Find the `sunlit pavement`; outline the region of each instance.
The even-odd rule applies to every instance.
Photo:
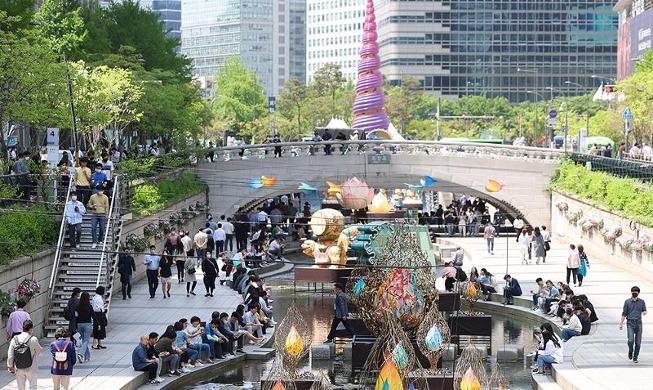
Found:
[[[649,328],[647,315],[643,317],[644,327],[642,346],[638,365],[627,359],[627,336],[625,328],[620,331],[618,326],[624,301],[630,297],[630,289],[634,284],[641,288],[640,297],[646,301],[649,306],[653,305],[653,281],[649,272],[642,271],[636,274],[622,270],[601,260],[610,253],[595,253],[589,245],[584,245],[588,254],[590,265],[582,287],[571,287],[576,295],[586,294],[594,306],[600,321],[593,324],[591,335],[573,338],[565,344],[565,364],[556,367],[557,373],[574,385],[565,388],[594,390],[601,389],[649,389],[653,380],[653,328]],[[496,276],[501,288],[507,265],[509,274],[520,282],[525,297],[530,298],[529,291],[536,288],[535,279],[540,276],[545,280],[550,279],[555,283],[566,280],[566,260],[569,244],[567,239],[553,235],[552,250],[548,253],[546,263],[535,265],[533,259],[529,265],[522,265],[514,236],[501,235],[495,239],[494,255],[487,253],[486,241],[481,238],[461,238],[453,237],[450,241],[463,247],[472,259],[466,259],[463,267],[466,272],[473,266],[479,268],[484,267]]]
[[[123,301],[121,296],[112,300],[109,316],[107,338],[103,342],[107,349],[91,350],[91,361],[75,365],[70,388],[84,390],[97,389],[117,390],[128,384],[134,378],[140,374],[133,370],[131,362],[132,351],[137,346],[141,335],[147,335],[152,331],[162,334],[168,325],[172,324],[182,318],[190,319],[193,315],[199,316],[202,321],[210,321],[212,311],[232,313],[242,301],[241,296],[226,286],[220,286],[218,282],[213,297],[204,297],[205,292],[202,280],[201,270],[198,270],[198,284],[195,290],[196,296],[186,297],[185,283],[177,284],[176,277],[173,281],[170,298],[164,299],[159,286],[156,298],[150,299],[146,280],[136,283],[132,292],[132,299]],[[50,372],[52,361],[48,345],[51,340],[39,340],[46,350],[44,355],[37,357],[38,367],[38,389],[52,389],[53,385]],[[0,374],[0,388],[4,390],[17,389],[15,375],[8,373],[5,368]],[[173,379],[163,375],[164,384]],[[255,347],[246,343],[245,352]],[[272,333],[270,328],[267,338]],[[156,386],[147,386],[154,389]]]

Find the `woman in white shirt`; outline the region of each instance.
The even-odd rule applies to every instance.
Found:
[[[105,289],[102,285],[96,288],[96,293],[92,299],[92,308],[95,313],[95,317],[97,320],[93,325],[93,339],[94,337],[92,348],[95,349],[106,349],[107,347],[102,344],[101,341],[106,338],[106,333],[107,319],[104,307],[104,299]]]
[[[537,368],[533,370],[539,374],[544,374],[544,367],[545,363],[552,364],[554,363],[559,364],[563,363],[563,349],[560,341],[553,331],[551,324],[545,323],[540,326],[541,333],[540,342],[538,347]]]
[[[526,229],[523,229],[521,233],[518,238],[518,246],[521,258],[522,264],[528,264],[529,262],[528,253],[529,255],[530,241],[531,237],[528,233]]]

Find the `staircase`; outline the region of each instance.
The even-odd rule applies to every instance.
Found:
[[[51,276],[49,292],[51,300],[48,317],[45,327],[48,337],[53,337],[56,328],[61,327],[67,328],[69,322],[63,316],[63,311],[75,287],[79,288],[84,292],[88,292],[93,297],[98,286],[104,286],[106,290],[105,299],[105,309],[109,309],[113,287],[113,280],[118,259],[118,248],[122,226],[120,215],[120,202],[117,198],[120,193],[119,189],[120,181],[116,175],[112,196],[110,200],[110,212],[105,225],[106,237],[99,237],[98,248],[92,249],[91,230],[91,213],[89,209],[83,218],[81,241],[75,250],[71,249],[64,218],[60,232],[59,243]]]

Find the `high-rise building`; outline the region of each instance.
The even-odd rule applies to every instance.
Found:
[[[181,33],[182,43],[181,52],[193,60],[193,74],[210,90],[216,74],[223,62],[231,56],[238,56],[247,68],[256,73],[259,81],[263,86],[265,95],[277,96],[290,75],[302,75],[305,68],[303,62],[297,60],[297,53],[303,53],[302,37],[297,34],[303,22],[301,1],[295,0],[182,0],[182,14]],[[292,69],[294,64],[301,66],[299,70]]]
[[[307,0],[290,0],[290,12],[289,17],[290,21],[289,25],[290,31],[289,37],[290,43],[290,62],[289,66],[290,70],[290,77],[297,77],[302,83],[306,83],[307,79],[306,70],[307,70],[306,61],[306,18]]]
[[[397,85],[403,76],[410,75],[419,80],[423,90],[439,96],[456,97],[467,95],[503,96],[512,101],[547,99],[553,96],[586,93],[595,89],[602,80],[615,76],[617,60],[617,15],[611,10],[615,0],[504,0],[498,1],[474,0],[376,0],[375,4],[382,66],[381,70],[388,82]],[[307,21],[307,70],[309,79],[325,63],[340,63],[345,77],[355,78],[358,51],[364,19],[365,0],[308,0]]]
[[[323,66],[330,63],[339,65],[344,78],[354,80],[357,76],[357,68],[365,18],[366,0],[307,0],[306,18],[307,22],[306,53],[307,80],[312,80],[314,74]]]
[[[158,14],[161,22],[162,20],[164,29],[169,31],[167,35],[170,38],[177,39],[181,39],[181,0],[140,0],[139,2],[142,7],[150,10]]]
[[[618,13],[619,17],[618,44],[618,58],[617,75],[618,79],[622,79],[631,75],[634,70],[634,66],[636,62],[642,60],[645,51],[652,49],[653,41],[653,0],[619,0],[613,10]]]

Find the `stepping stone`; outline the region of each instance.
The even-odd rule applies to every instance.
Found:
[[[335,353],[335,346],[332,342],[328,344],[315,344],[311,345],[311,351],[312,359],[317,360],[331,360]]]
[[[497,357],[496,355],[497,362],[510,362],[519,360],[523,355],[523,346],[509,344],[501,346],[497,349]]]

